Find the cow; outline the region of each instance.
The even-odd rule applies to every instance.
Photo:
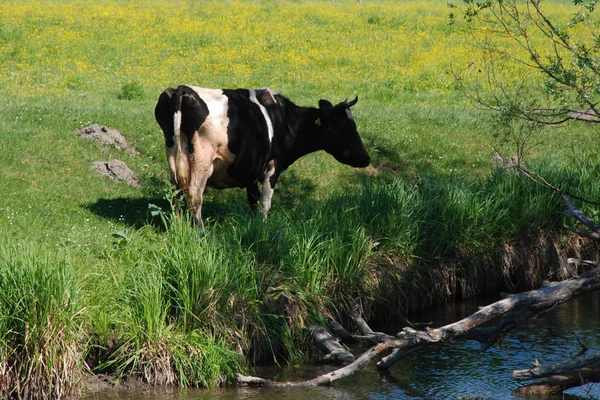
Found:
[[[340,162],[357,168],[369,166],[371,159],[358,133],[350,108],[357,103],[358,97],[349,102],[345,101],[335,105],[326,100],[319,100],[319,108],[298,106],[272,89],[207,89],[194,86],[183,85],[176,88],[167,88],[159,97],[155,110],[155,117],[164,134],[171,184],[184,192],[187,209],[193,214],[197,226],[202,227],[201,209],[206,185],[219,189],[232,188],[245,188],[251,208],[256,211],[259,203],[264,217],[268,215],[275,186],[281,173],[302,156],[322,149]],[[263,188],[259,191],[259,181]]]

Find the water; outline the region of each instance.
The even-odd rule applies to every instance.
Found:
[[[472,341],[455,341],[427,347],[405,358],[385,373],[379,373],[373,364],[351,377],[334,383],[332,387],[310,388],[233,388],[210,390],[162,388],[132,391],[104,391],[86,394],[83,398],[87,400],[194,400],[311,399],[412,399],[416,398],[455,399],[459,398],[484,399],[510,399],[514,390],[524,384],[514,381],[511,377],[512,370],[529,368],[536,358],[543,364],[554,363],[572,357],[581,350],[575,338],[574,330],[593,351],[600,349],[600,293],[593,293],[559,306],[545,316],[519,326],[509,335],[500,349],[493,347],[483,354],[479,350],[479,343]],[[485,305],[494,301],[480,299],[474,301],[462,302],[426,310],[410,317],[411,322],[431,322],[434,328],[459,319],[476,311],[478,305]],[[282,369],[264,368],[256,370],[256,375],[281,380],[309,379],[332,369],[326,366],[302,366]],[[571,389],[567,393],[579,397],[600,399],[600,384],[591,388],[589,395],[582,389]],[[560,396],[556,399],[569,398]]]

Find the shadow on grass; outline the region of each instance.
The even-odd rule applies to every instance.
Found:
[[[166,199],[157,197],[153,198],[126,198],[122,197],[120,198],[108,199],[102,198],[93,203],[88,204],[83,207],[97,215],[109,220],[129,225],[138,229],[146,225],[151,224],[157,227],[163,227],[159,217],[154,218],[150,215],[149,208],[149,204],[154,204],[165,210],[169,210],[169,204]]]
[[[290,169],[283,174],[282,175],[276,187],[273,202],[275,208],[282,208],[287,210],[291,210],[308,202],[314,201],[315,196],[315,192],[318,186],[318,182],[313,179],[301,177],[295,170]]]
[[[149,211],[150,204],[156,205],[166,212],[170,209],[170,203],[163,197],[141,197],[137,198],[123,197],[109,199],[102,198],[93,203],[83,205],[84,208],[99,216],[118,223],[123,223],[138,229],[149,224],[161,229],[164,227],[159,217],[152,217]],[[203,220],[210,219],[219,223],[235,214],[251,214],[246,198],[246,193],[244,189],[230,190],[219,190],[207,188],[205,192],[205,199],[202,209]],[[317,183],[311,179],[299,177],[294,171],[290,171],[276,188],[274,198],[274,209],[291,210],[314,199],[314,192],[317,187]]]
[[[97,215],[117,223],[123,223],[128,225],[137,229],[147,225],[151,225],[162,230],[164,226],[159,216],[153,217],[149,210],[150,204],[156,205],[166,212],[170,211],[170,204],[166,199],[157,197],[151,198],[122,198],[107,199],[103,198],[83,207]],[[202,211],[204,218],[210,218],[214,220],[219,221],[225,218],[233,212],[239,212],[239,207],[234,207],[234,211],[224,203],[219,201],[210,201],[205,201]]]

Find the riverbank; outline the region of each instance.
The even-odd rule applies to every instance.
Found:
[[[0,247],[2,304],[3,369],[8,372],[4,394],[18,388],[25,392],[44,391],[56,397],[79,389],[86,368],[118,379],[128,377],[155,385],[215,387],[229,380],[235,372],[266,361],[298,362],[312,352],[307,326],[330,316],[344,322],[349,310],[356,304],[370,321],[380,323],[403,320],[408,312],[455,299],[533,288],[546,279],[562,279],[580,271],[565,262],[568,257],[597,259],[598,248],[563,232],[560,216],[562,204],[552,192],[540,189],[518,175],[497,170],[489,177],[473,181],[422,179],[417,185],[398,180],[382,181],[366,179],[361,186],[262,220],[241,210],[208,222],[205,233],[195,229],[187,217],[175,218],[166,201],[152,224],[115,235],[113,245],[97,255],[97,263],[84,269],[62,251],[55,254],[18,243],[6,235]],[[554,170],[563,181],[570,179],[583,183],[584,174],[569,176],[569,169]]]
[[[559,306],[550,313],[519,325],[505,339],[501,347],[493,347],[484,353],[480,353],[477,342],[456,340],[441,346],[434,346],[407,357],[395,367],[382,374],[374,365],[369,366],[351,379],[337,381],[334,386],[315,388],[266,388],[229,386],[216,389],[187,389],[144,386],[110,385],[85,389],[83,400],[136,399],[142,397],[149,400],[204,399],[243,399],[268,397],[275,400],[294,398],[324,398],[357,397],[374,399],[382,396],[396,399],[477,397],[522,399],[515,391],[524,384],[511,379],[511,371],[529,365],[534,358],[545,364],[569,358],[581,350],[572,331],[587,337],[586,344],[592,348],[597,348],[600,340],[594,333],[600,328],[597,316],[599,303],[599,293],[590,293]],[[476,298],[428,308],[407,316],[414,325],[438,327],[460,319],[496,299]],[[329,372],[338,367],[311,360],[305,363],[293,365],[258,367],[252,371],[255,375],[280,381],[291,381],[304,380]],[[568,390],[567,395],[598,397],[600,388],[589,384],[582,388]],[[386,327],[385,332],[397,332],[403,325]],[[564,398],[563,394],[544,397],[558,400]],[[354,354],[361,351],[353,347]]]

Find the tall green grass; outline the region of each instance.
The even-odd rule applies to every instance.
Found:
[[[241,209],[221,219],[207,220],[205,232],[195,228],[186,213],[177,216],[166,206],[159,225],[119,232],[91,270],[77,272],[71,261],[14,244],[2,245],[0,280],[2,312],[1,325],[4,370],[10,372],[10,384],[2,390],[43,391],[59,396],[77,388],[85,356],[91,369],[123,376],[137,376],[152,384],[174,384],[184,386],[214,386],[231,378],[236,371],[246,369],[245,355],[254,361],[300,360],[310,350],[306,326],[329,316],[343,319],[352,306],[361,306],[366,314],[384,309],[388,312],[371,316],[381,320],[402,318],[416,295],[421,305],[481,292],[481,279],[487,292],[504,289],[506,279],[498,252],[517,241],[532,239],[533,244],[543,231],[556,235],[560,227],[562,206],[557,195],[537,186],[515,173],[496,170],[489,176],[466,181],[425,176],[415,183],[393,178],[386,181],[365,178],[357,188],[335,191],[330,197],[271,215],[266,221]],[[573,159],[570,167],[549,163],[537,167],[548,179],[563,182],[581,195],[592,197],[600,195],[600,188],[596,181],[597,168],[586,159]]]
[[[211,306],[212,297],[204,295],[203,289],[211,293],[210,288],[202,285],[211,285],[215,277],[204,273],[213,268],[212,263],[198,264],[185,260],[187,256],[203,255],[202,248],[190,248],[176,241],[171,245],[157,239],[155,230],[146,228],[141,230],[121,233],[110,251],[105,254],[105,261],[98,273],[89,275],[87,288],[93,305],[87,313],[90,326],[92,348],[90,352],[90,363],[95,371],[112,373],[119,377],[136,376],[149,384],[214,387],[231,378],[244,364],[242,357],[236,353],[227,336],[217,328],[223,324],[210,325],[217,320],[201,313]],[[189,227],[189,242],[194,242],[199,232]],[[178,235],[176,227],[167,231],[175,239]],[[194,272],[186,270],[195,266]],[[173,254],[174,248],[180,251]]]
[[[33,250],[30,246],[7,243],[6,236],[0,243],[0,373],[0,395],[5,398],[60,398],[74,393],[79,386],[83,371],[86,340],[83,330],[83,315],[85,306],[74,266],[66,259]]]
[[[273,214],[267,221],[243,211],[231,213],[226,219],[208,221],[205,232],[197,230],[185,214],[177,218],[167,210],[164,217],[165,231],[153,246],[141,237],[123,245],[120,263],[145,263],[129,273],[137,283],[122,283],[125,288],[135,287],[136,291],[119,302],[139,304],[132,308],[143,320],[134,319],[130,325],[140,327],[146,332],[134,337],[151,336],[173,324],[182,332],[205,331],[226,339],[230,349],[236,349],[256,360],[295,360],[305,353],[306,326],[327,316],[344,318],[352,307],[359,305],[368,314],[370,309],[388,311],[375,316],[381,320],[401,319],[414,301],[421,306],[458,297],[510,289],[515,276],[528,273],[525,269],[507,277],[501,254],[505,248],[522,242],[534,249],[540,235],[549,235],[560,241],[562,203],[555,193],[533,185],[519,174],[498,169],[490,176],[467,181],[457,179],[441,181],[434,177],[424,177],[415,184],[396,179],[384,182],[367,178],[358,188],[337,192],[329,198],[290,211]],[[587,196],[599,196],[600,192],[585,159],[566,169],[557,164],[539,165],[539,171],[551,179],[581,187]]]

